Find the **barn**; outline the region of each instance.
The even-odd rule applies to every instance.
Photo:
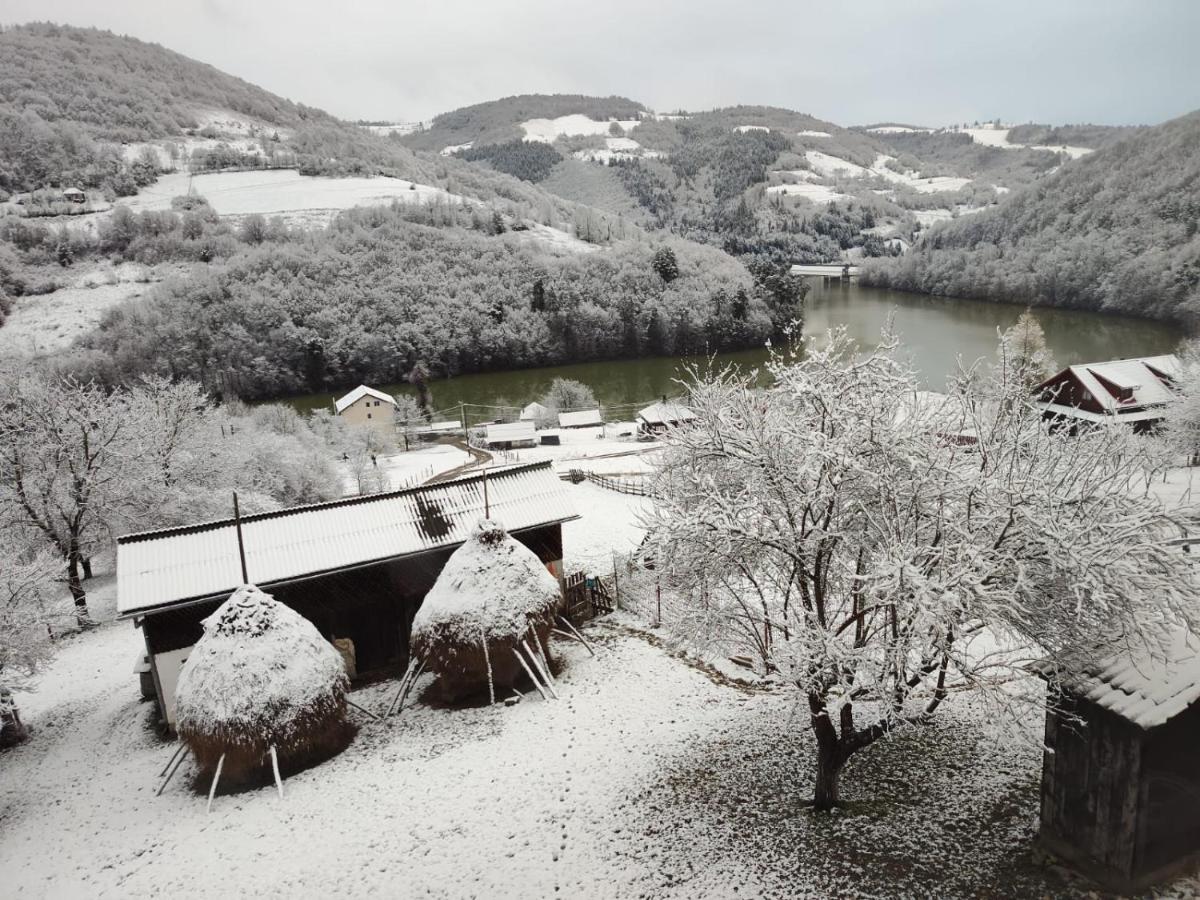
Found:
[[[156,698],[164,721],[174,727],[174,690],[180,667],[202,633],[202,623],[241,583],[252,582],[311,621],[325,638],[352,654],[360,678],[406,667],[412,618],[452,552],[466,540],[479,520],[489,515],[504,522],[512,536],[530,549],[562,583],[562,523],[576,518],[562,484],[547,461],[483,473],[434,485],[244,516],[239,522],[226,520],[121,536],[117,545],[118,614],[142,629],[153,675]],[[239,547],[245,547],[244,575]]]
[[[565,412],[559,412],[558,417],[559,427],[564,429],[594,427],[598,427],[604,424],[600,409],[593,409]]]
[[[1041,797],[1040,840],[1046,847],[1110,889],[1122,892],[1134,892],[1183,871],[1200,860],[1200,675],[1200,638],[1180,628],[1153,657],[1121,652],[1056,673],[1060,688],[1056,703],[1050,705],[1046,718]]]
[[[486,426],[484,441],[489,449],[502,449],[507,450],[523,447],[532,447],[537,445],[538,439],[534,422],[530,421],[517,421],[519,422],[490,424]]]
[[[1183,370],[1177,356],[1170,355],[1082,364],[1069,366],[1034,388],[1035,403],[1047,419],[1073,429],[1085,423],[1120,422],[1130,424],[1135,431],[1149,431],[1164,419],[1166,406],[1177,398],[1175,383]]]

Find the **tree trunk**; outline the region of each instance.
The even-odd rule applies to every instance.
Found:
[[[818,747],[813,804],[814,809],[825,812],[831,810],[839,804],[839,777],[846,760],[839,749]]]
[[[75,605],[78,624],[82,626],[91,623],[87,607],[86,592],[82,585],[80,574],[81,555],[77,547],[73,546],[68,555],[68,585]]]
[[[83,580],[89,580],[93,577],[92,566],[92,562],[90,557],[82,558]]]

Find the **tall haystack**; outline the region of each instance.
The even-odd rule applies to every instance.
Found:
[[[347,677],[342,656],[305,618],[252,585],[243,585],[204,622],[204,632],[180,672],[176,696],[178,733],[194,754],[202,778],[214,772],[223,756],[221,780],[237,782],[271,777],[273,747],[281,769],[297,769],[336,754],[348,744],[355,731],[346,718]]]
[[[471,537],[450,557],[413,620],[411,647],[415,656],[423,659],[427,668],[436,674],[442,695],[450,701],[491,690],[493,697],[500,688],[510,687],[525,674],[547,681],[539,666],[549,668],[549,637],[561,591],[557,580],[532,551],[510,536],[497,521],[482,520]]]

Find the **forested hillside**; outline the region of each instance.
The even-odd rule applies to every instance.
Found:
[[[995,209],[949,223],[931,232],[914,252],[898,260],[873,263],[864,277],[871,283],[923,292],[1112,311],[1150,317],[1194,321],[1200,316],[1200,117],[1200,111],[1143,131],[1062,168],[1047,179],[1016,193]]]
[[[420,360],[436,375],[630,356],[706,352],[760,345],[801,315],[802,285],[785,274],[762,271],[756,284],[745,268],[721,252],[676,240],[661,245],[629,241],[603,253],[555,255],[492,231],[490,220],[479,222],[480,230],[430,227],[411,220],[428,216],[421,208],[377,207],[343,213],[327,232],[262,234],[258,243],[190,280],[166,284],[147,302],[119,309],[61,365],[111,384],[128,383],[147,373],[195,379],[214,392],[252,398],[401,379]]]

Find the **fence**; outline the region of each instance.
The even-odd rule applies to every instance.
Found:
[[[586,480],[606,489],[629,495],[652,497],[658,496],[644,480],[639,480],[602,476],[586,470],[572,469],[569,476],[569,480],[576,483]]]

